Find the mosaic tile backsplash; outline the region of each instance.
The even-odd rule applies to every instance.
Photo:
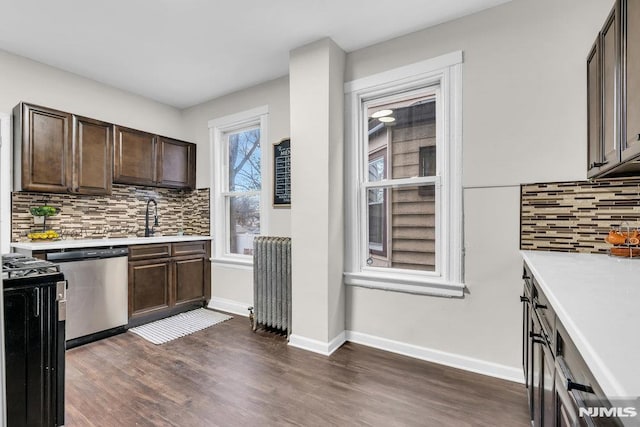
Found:
[[[521,249],[574,252],[607,253],[611,246],[603,240],[610,230],[619,228],[622,222],[627,222],[632,229],[640,227],[640,179],[634,179],[531,184],[521,185]]]
[[[12,192],[12,241],[28,241],[27,234],[34,231],[42,231],[42,225],[34,225],[34,218],[29,211],[34,206],[50,205],[58,209],[58,214],[47,219],[47,229],[56,230],[63,239],[79,239],[133,237],[144,236],[146,202],[150,197],[155,199],[158,207],[159,227],[155,227],[156,235],[175,235],[181,230],[187,235],[210,235],[210,212],[209,203],[210,193],[209,188],[187,191],[113,184],[112,195],[98,196],[20,192]]]

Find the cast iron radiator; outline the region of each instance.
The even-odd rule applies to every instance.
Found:
[[[286,237],[259,236],[254,239],[253,248],[254,294],[254,307],[249,308],[250,312],[250,320],[254,331],[261,326],[267,329],[285,332],[289,336],[291,332],[291,239]]]

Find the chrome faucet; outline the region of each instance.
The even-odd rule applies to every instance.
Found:
[[[154,235],[154,227],[159,225],[158,220],[157,207],[157,203],[154,198],[149,198],[149,200],[147,201],[145,217],[145,232],[144,236],[147,237]],[[154,221],[153,226],[149,229],[149,204],[153,202],[155,208],[154,215]]]

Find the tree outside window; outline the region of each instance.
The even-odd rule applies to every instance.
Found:
[[[228,226],[229,248],[229,253],[247,255],[252,255],[253,240],[255,236],[260,234],[261,149],[260,144],[260,128],[251,128],[227,134],[228,166],[228,187],[226,195],[227,209],[229,220]]]

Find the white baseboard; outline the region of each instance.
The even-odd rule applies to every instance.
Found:
[[[520,369],[464,356],[391,340],[353,331],[345,331],[346,340],[352,342],[411,357],[448,366],[507,380],[519,383],[524,383],[523,373]]]
[[[251,305],[244,303],[240,303],[235,301],[217,297],[212,297],[208,305],[208,309],[209,308],[222,311],[227,312],[246,317],[250,316],[249,315],[248,307],[251,307]]]
[[[353,331],[344,331],[329,342],[324,342],[293,334],[289,338],[289,345],[298,348],[324,355],[329,356],[347,341],[419,359],[503,379],[519,383],[524,383],[524,377],[521,369],[460,355],[427,348]],[[248,304],[213,296],[209,303],[209,308],[249,317]]]
[[[345,343],[346,339],[345,330],[329,342],[324,342],[308,338],[293,334],[289,336],[289,344],[290,346],[321,354],[327,356],[329,356]]]

